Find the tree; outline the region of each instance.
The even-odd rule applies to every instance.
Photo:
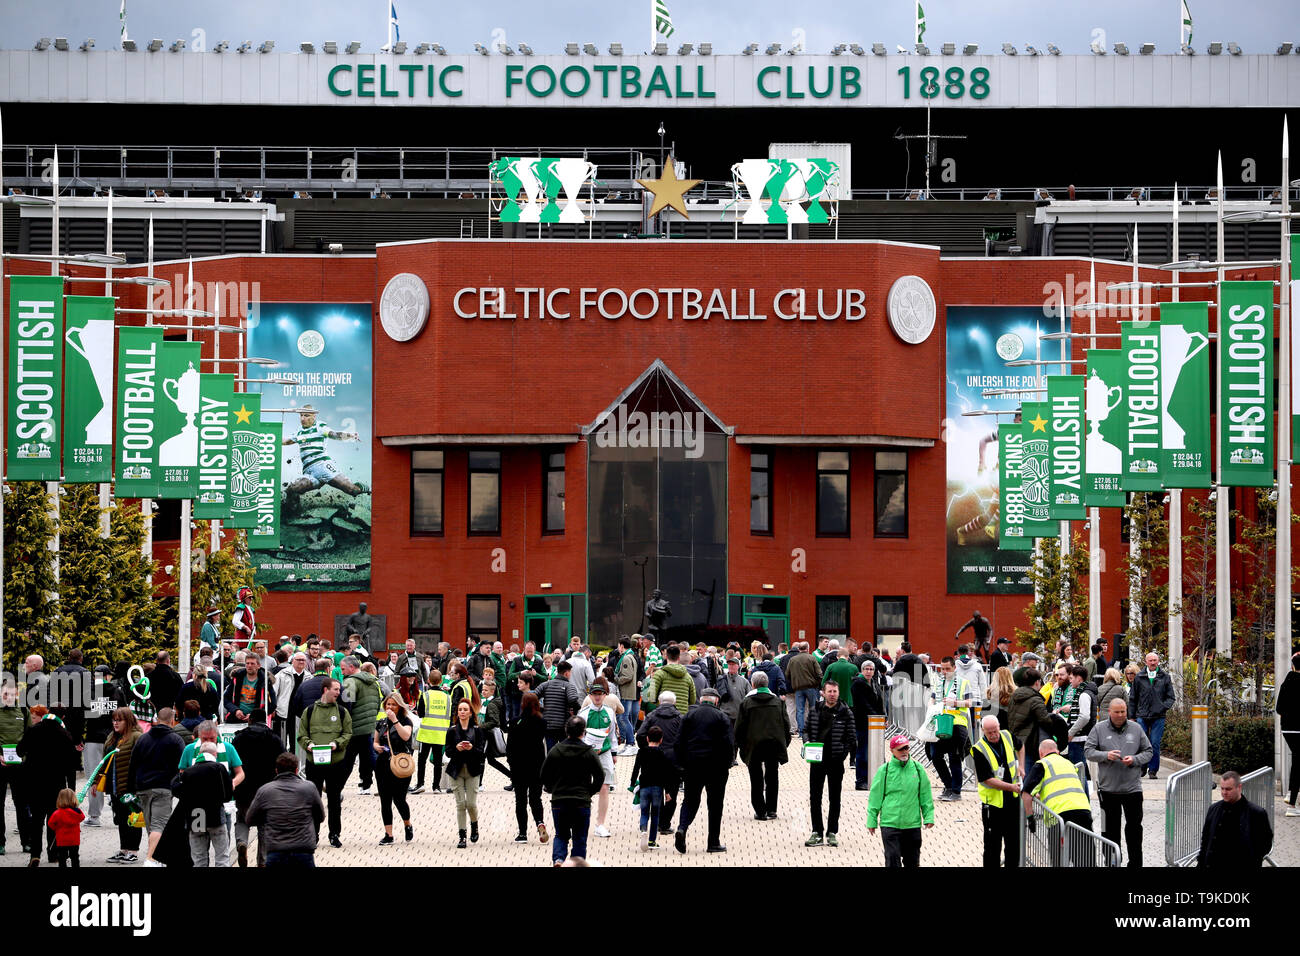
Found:
[[[16,674],[24,658],[35,653],[61,660],[53,634],[56,611],[56,584],[50,547],[55,531],[55,522],[50,513],[52,502],[42,482],[30,481],[9,482],[4,497],[4,649],[3,670]]]
[[[1191,657],[1184,662],[1183,692],[1180,696],[1180,704],[1185,709],[1192,704],[1212,703],[1211,683],[1221,672],[1216,653],[1216,586],[1215,573],[1216,519],[1214,507],[1194,497],[1187,500],[1187,508],[1190,520],[1183,538],[1183,593],[1181,597],[1171,596],[1172,609],[1180,613],[1183,621],[1184,655],[1191,649]]]
[[[138,507],[119,501],[110,512],[110,576],[107,586],[113,591],[113,601],[123,628],[118,641],[111,649],[111,655],[117,661],[125,660],[141,664],[162,649],[175,650],[174,627],[169,628],[166,603],[161,599],[159,585],[152,580],[157,568],[152,556],[146,558],[142,551],[144,539],[143,517]]]
[[[1061,639],[1066,639],[1076,646],[1087,636],[1089,628],[1088,569],[1089,562],[1088,549],[1081,536],[1076,534],[1069,554],[1062,565],[1060,542],[1058,538],[1040,538],[1038,559],[1030,562],[1029,578],[1034,585],[1037,598],[1025,611],[1032,627],[1028,630],[1016,628],[1016,637],[1020,642],[1043,646],[1050,653]]]
[[[247,586],[253,590],[255,607],[260,605],[266,592],[254,580],[255,568],[250,564],[245,532],[225,529],[221,533],[221,545],[215,553],[203,545],[210,541],[211,522],[201,521],[196,524],[191,555],[191,578],[192,610],[191,633],[197,635],[209,607],[214,603],[221,608],[223,626],[230,621],[236,607],[238,589]],[[257,624],[259,633],[269,628],[268,624]],[[179,549],[175,554],[176,563],[180,563],[181,555]]]
[[[1161,493],[1134,493],[1124,511],[1125,519],[1130,522],[1130,539],[1133,545],[1124,565],[1130,582],[1130,603],[1136,605],[1138,622],[1127,630],[1129,643],[1138,645],[1142,653],[1167,645],[1168,629],[1169,593],[1167,579],[1161,572],[1168,568],[1169,527]]]

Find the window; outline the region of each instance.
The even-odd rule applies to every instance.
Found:
[[[772,499],[771,495],[772,465],[771,453],[754,451],[751,456],[751,534],[772,534]]]
[[[849,636],[849,596],[818,596],[816,600],[817,622],[817,638],[826,637],[839,640],[842,647]]]
[[[444,452],[440,450],[412,450],[410,535],[441,535],[443,531],[444,478]]]
[[[408,636],[415,640],[418,652],[436,654],[437,646],[442,639],[442,595],[410,595],[409,600],[409,617]]]
[[[876,596],[874,600],[874,628],[877,646],[881,646],[882,642],[892,646],[907,639],[907,598],[903,596]]]
[[[499,639],[500,625],[500,595],[469,595],[467,599],[467,637],[466,652],[470,654],[480,641],[487,640],[494,642]]]
[[[875,537],[906,537],[908,533],[907,485],[907,474],[908,456],[906,452],[875,452]]]
[[[544,534],[563,533],[565,529],[565,451],[543,453],[543,484],[545,492],[545,505],[543,530]]]
[[[500,535],[500,485],[501,453],[497,451],[471,451],[468,456],[469,493],[468,502],[468,534]]]
[[[846,451],[823,451],[817,453],[817,536],[848,536],[850,531],[849,510],[849,483],[850,453]]]

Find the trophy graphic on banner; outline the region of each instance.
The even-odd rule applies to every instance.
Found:
[[[84,359],[90,368],[93,380],[101,402],[100,410],[85,426],[85,445],[112,445],[113,332],[113,319],[88,320],[85,325],[69,328],[65,336],[67,344]]]
[[[1170,405],[1182,369],[1198,354],[1208,346],[1208,337],[1199,332],[1190,332],[1181,325],[1162,323],[1159,328],[1162,406],[1163,419],[1162,442],[1164,450],[1177,450],[1186,448],[1185,429],[1170,415]]]
[[[565,198],[565,203],[557,221],[567,223],[583,223],[585,218],[578,205],[579,194],[584,184],[594,179],[597,167],[585,159],[575,158],[561,158],[551,168],[552,175],[557,178]]]
[[[1122,389],[1119,385],[1108,387],[1093,368],[1085,389],[1085,416],[1090,425],[1085,444],[1086,466],[1089,473],[1119,475],[1122,471],[1122,452],[1117,446],[1106,441],[1100,432],[1100,425],[1122,401]]]
[[[839,165],[828,158],[805,159],[747,159],[732,165],[733,186],[739,204],[749,200],[742,221],[747,224],[827,223],[831,218],[819,200],[825,200],[835,206],[837,199]],[[770,200],[767,210],[761,205],[764,198]]]
[[[190,362],[187,369],[178,379],[163,379],[163,392],[186,419],[186,423],[180,432],[162,443],[159,452],[159,466],[195,466],[198,462],[198,431],[195,425],[195,419],[199,411],[200,395],[200,375]]]

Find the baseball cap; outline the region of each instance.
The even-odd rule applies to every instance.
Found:
[[[889,746],[891,750],[906,746],[910,747],[910,740],[907,736],[899,734],[890,739]]]

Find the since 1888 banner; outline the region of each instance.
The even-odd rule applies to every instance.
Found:
[[[249,315],[249,353],[282,362],[274,377],[295,380],[291,385],[264,386],[262,408],[296,409],[292,412],[262,412],[266,421],[282,420],[279,541],[269,542],[248,536],[258,583],[272,590],[367,590],[370,586],[372,388],[371,304],[256,303]]]
[[[1038,324],[1044,317],[1041,308],[1015,307],[950,306],[947,310],[947,373],[945,427],[947,450],[946,540],[947,552],[947,592],[954,594],[1025,594],[1033,592],[1027,574],[1030,557],[1019,542],[1001,548],[1005,503],[1000,498],[999,423],[1010,424],[1022,400],[1036,397],[1033,391],[984,399],[981,394],[987,389],[1033,389],[1039,385],[1031,370],[1007,369],[1005,362],[1034,355]],[[1003,416],[963,417],[963,411],[991,410],[1009,413]]]

